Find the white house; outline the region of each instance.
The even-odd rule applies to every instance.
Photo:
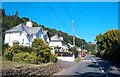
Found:
[[[54,51],[55,49],[55,52],[60,52],[67,51],[69,49],[69,45],[64,41],[63,42],[63,38],[58,36],[56,33],[54,36],[50,38],[51,40],[49,44],[49,46],[53,48]],[[57,49],[57,50],[56,51],[56,49]],[[59,50],[58,51],[58,49],[59,49]]]
[[[50,38],[48,30],[43,30],[44,40],[45,42],[46,40],[49,44],[50,41]]]
[[[27,46],[31,46],[32,42],[35,38],[40,38],[45,41],[48,41],[49,43],[49,38],[47,32],[48,34],[48,31],[44,31],[41,27],[32,27],[32,22],[30,21],[25,24],[27,25],[21,24],[20,24],[16,26],[11,29],[6,31],[5,34],[5,38],[4,43],[9,45],[10,46],[11,46],[15,43],[19,43],[21,45]]]

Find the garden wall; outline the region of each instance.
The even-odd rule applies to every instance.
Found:
[[[57,57],[59,61],[60,60],[71,62],[74,62],[75,60],[74,55],[72,56],[59,56]]]

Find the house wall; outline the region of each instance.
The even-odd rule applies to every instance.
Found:
[[[44,37],[44,40],[48,42],[50,42],[48,35],[47,33]]]
[[[62,46],[64,49],[68,49],[69,48],[67,44],[63,43],[62,42]]]
[[[4,43],[7,44],[8,43],[9,45],[10,39],[10,33],[6,33],[5,36],[5,38]]]
[[[29,46],[30,44],[28,39],[27,34],[24,30],[21,34],[19,40],[20,38],[20,44],[25,46]]]
[[[61,47],[62,47],[62,42],[61,41],[59,42],[51,42],[50,41],[49,46],[54,47],[58,46]]]
[[[20,45],[29,46],[31,46],[33,41],[34,41],[35,38],[40,38],[44,41],[50,42],[48,35],[47,33],[44,37],[43,30],[41,27],[40,30],[39,29],[38,33],[30,35],[29,35],[24,31],[20,33],[21,32],[7,33],[5,35],[5,42],[4,40],[5,45],[7,42],[9,46],[12,46],[13,45],[13,41],[16,40],[18,41]],[[60,44],[59,43],[59,45],[60,45]]]
[[[36,35],[37,38],[41,38],[44,42],[44,38],[43,31],[41,28]]]
[[[5,36],[5,42],[3,43],[8,43],[9,46],[12,46],[13,44],[14,39],[15,40],[19,40],[17,41],[20,42],[20,33],[6,33]]]
[[[27,36],[27,34],[23,31],[22,33],[18,32],[19,33],[6,33],[5,36],[5,42],[4,40],[5,45],[7,42],[9,46],[12,46],[13,45],[13,41],[16,40],[18,41],[20,45],[22,45],[29,46],[29,42]]]

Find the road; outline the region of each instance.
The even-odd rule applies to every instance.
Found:
[[[116,65],[104,60],[103,60],[100,58],[93,55],[88,55],[84,58],[85,59],[77,63],[73,66],[68,69],[66,69],[62,71],[55,74],[53,75],[65,75],[74,76],[89,77],[120,77],[120,72],[119,67],[118,69]]]

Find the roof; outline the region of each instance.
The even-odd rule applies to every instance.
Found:
[[[30,27],[29,29],[31,34],[35,34],[39,31],[41,27]]]
[[[49,30],[43,30],[44,35],[46,35],[48,31]]]
[[[24,31],[28,34],[35,34],[39,31],[41,27],[27,27],[27,26],[23,24],[21,24],[17,25],[17,26],[12,28],[12,29],[6,31],[6,33],[21,32]]]
[[[51,37],[51,41],[61,41],[60,37],[57,35],[53,35],[55,36]]]
[[[12,29],[7,30],[6,33],[9,32],[19,32],[23,31],[22,24],[21,24],[17,25],[17,26],[12,28]]]

